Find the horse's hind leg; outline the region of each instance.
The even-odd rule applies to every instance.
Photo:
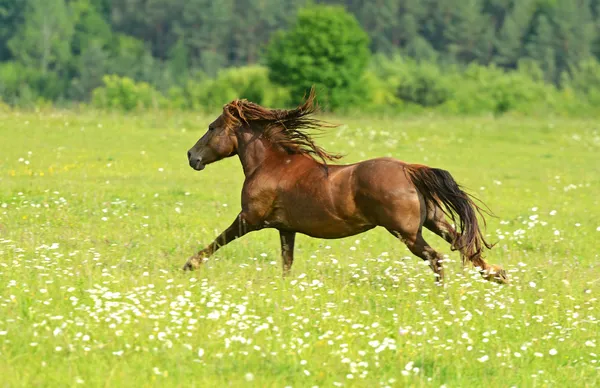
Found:
[[[426,218],[424,222],[425,227],[448,242],[456,251],[456,242],[461,236],[447,220],[443,211],[438,207],[432,204],[428,204],[428,209]],[[480,272],[484,279],[502,284],[508,283],[506,272],[499,266],[487,263],[479,254],[471,260],[475,266],[480,268]],[[459,249],[461,256],[464,269],[468,260],[468,256],[464,249]]]
[[[448,242],[452,245],[459,235],[454,228],[446,219],[444,212],[438,207],[428,202],[427,209],[427,215],[423,225],[428,229]]]
[[[453,249],[456,249],[455,243],[459,239],[460,235],[455,229],[447,220],[443,211],[438,207],[432,204],[428,204],[427,209],[427,215],[423,226],[437,235],[442,238],[451,245]],[[461,251],[463,266],[466,264],[466,258]]]
[[[415,255],[428,262],[436,277],[436,282],[441,283],[444,277],[443,263],[443,256],[432,248],[424,239],[422,235],[422,226],[427,218],[425,201],[422,197],[415,193],[413,197],[405,198],[401,200],[386,204],[378,209],[380,209],[378,220],[378,224],[384,227],[392,234],[404,242],[411,252]]]
[[[410,232],[399,230],[388,229],[388,231],[402,240],[413,254],[428,262],[436,277],[436,282],[442,282],[444,277],[444,271],[442,263],[443,261],[443,256],[432,248],[424,239],[420,228],[415,232]]]

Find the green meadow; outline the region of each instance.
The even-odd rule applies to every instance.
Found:
[[[238,159],[232,157],[197,172],[188,167],[186,152],[205,131],[214,116],[161,112],[134,114],[50,111],[38,113],[0,113],[0,386],[7,387],[167,387],[472,387],[592,387],[600,385],[600,128],[596,120],[507,117],[328,117],[341,126],[320,137],[318,143],[328,150],[343,153],[347,163],[384,155],[446,169],[470,192],[486,203],[496,216],[487,218],[486,235],[496,246],[486,254],[486,261],[505,267],[512,282],[506,286],[486,282],[470,268],[462,269],[458,253],[429,231],[424,235],[431,245],[448,256],[445,287],[437,287],[429,267],[383,229],[340,240],[321,240],[298,236],[292,276],[282,279],[278,233],[272,229],[251,233],[223,248],[196,273],[180,271],[187,258],[224,230],[239,212],[243,176]]]

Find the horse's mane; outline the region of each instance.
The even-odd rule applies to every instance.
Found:
[[[335,126],[314,118],[313,114],[319,111],[315,99],[315,91],[313,87],[303,103],[294,109],[287,110],[266,108],[245,99],[236,99],[224,106],[222,116],[227,126],[237,126],[244,124],[254,123],[253,128],[261,132],[265,139],[281,147],[290,154],[306,154],[314,159],[319,158],[326,166],[326,160],[338,160],[342,155],[329,153],[315,143],[312,137],[305,131],[310,130],[321,130],[325,128],[331,128]]]

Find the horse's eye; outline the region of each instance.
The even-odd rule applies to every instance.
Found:
[[[209,129],[208,127],[209,131],[213,131],[214,129],[214,127],[209,127]]]

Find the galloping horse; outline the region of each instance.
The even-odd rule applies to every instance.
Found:
[[[311,115],[316,112],[314,89],[304,103],[292,110],[268,109],[246,100],[235,100],[225,105],[222,114],[210,124],[208,130],[187,153],[189,164],[194,170],[202,171],[207,165],[238,154],[245,176],[241,200],[242,210],[230,226],[208,246],[188,259],[184,270],[195,270],[221,247],[250,232],[266,228],[279,229],[284,276],[289,273],[293,263],[295,235],[300,233],[316,238],[333,239],[351,236],[382,226],[404,243],[413,254],[428,262],[439,283],[444,279],[443,256],[428,245],[421,234],[423,226],[445,239],[453,250],[460,251],[464,265],[468,259],[476,267],[485,279],[501,283],[508,283],[505,271],[498,266],[487,264],[482,257],[483,248],[491,248],[482,235],[477,218],[477,212],[483,218],[480,207],[464,192],[447,171],[422,165],[410,164],[391,158],[378,158],[348,165],[328,165],[326,160],[337,160],[341,156],[329,153],[317,145],[306,131],[328,126]],[[449,221],[457,225],[456,230]]]

